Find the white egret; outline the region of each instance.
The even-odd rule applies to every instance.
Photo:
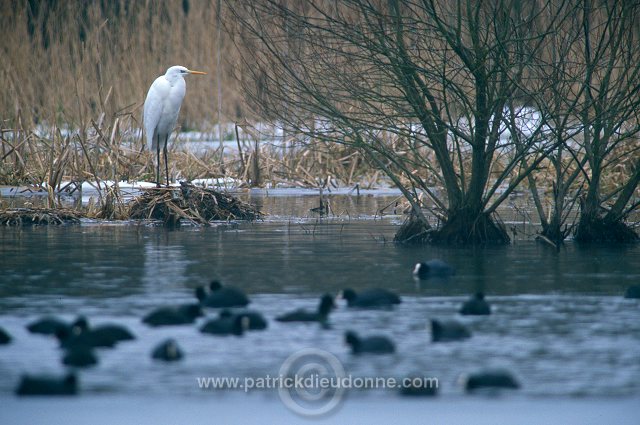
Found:
[[[161,142],[164,156],[167,183],[169,187],[168,163],[167,158],[167,146],[169,137],[175,127],[186,90],[184,76],[189,74],[206,75],[205,72],[190,70],[182,66],[172,66],[161,76],[156,79],[149,88],[144,105],[143,121],[146,134],[148,149],[156,149],[156,183],[160,188],[160,152]]]

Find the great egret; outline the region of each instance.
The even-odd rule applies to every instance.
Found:
[[[183,66],[173,66],[168,68],[165,74],[157,78],[150,87],[145,100],[143,119],[148,149],[156,149],[156,183],[160,188],[160,150],[161,142],[164,156],[167,183],[169,187],[168,163],[167,158],[167,146],[169,137],[175,126],[186,90],[184,76],[189,74],[206,75],[205,72],[190,70]]]

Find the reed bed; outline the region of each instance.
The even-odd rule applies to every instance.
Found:
[[[215,1],[171,0],[159,2],[121,0],[93,2],[73,0],[63,2],[54,0],[0,0],[0,22],[4,35],[0,40],[0,49],[3,59],[0,64],[0,118],[12,126],[19,115],[27,123],[54,126],[70,125],[77,127],[89,117],[97,117],[101,111],[111,118],[132,105],[137,112],[143,103],[149,85],[171,65],[182,65],[209,73],[206,78],[191,79],[188,84],[188,94],[183,104],[180,124],[184,128],[192,128],[205,122],[214,123],[218,118],[217,79],[219,75],[223,105],[222,116],[232,120],[246,115],[234,70],[235,48],[228,34],[217,31],[218,16]],[[222,8],[220,24],[225,20],[229,10]],[[217,62],[218,51],[223,61]]]
[[[58,192],[69,182],[90,182],[98,189],[107,189],[103,181],[153,181],[155,172],[154,165],[155,154],[146,150],[133,111],[123,111],[110,122],[105,119],[91,120],[79,129],[27,127],[22,120],[14,127],[0,127],[0,185],[28,185]],[[267,141],[268,135],[240,131],[239,150],[226,151],[221,162],[220,151],[215,148],[206,148],[195,151],[185,150],[181,135],[173,139],[170,150],[169,172],[172,179],[187,180],[228,177],[237,181],[239,186],[270,187],[288,186],[307,187],[320,187],[328,185],[350,186],[357,183],[366,188],[381,183],[382,176],[372,169],[362,154],[355,149],[344,145],[315,141],[302,143],[291,139],[280,145]]]
[[[216,1],[172,0],[160,2],[141,2],[118,0],[109,2],[0,0],[0,22],[4,35],[0,40],[0,94],[0,184],[41,186],[52,192],[59,190],[62,181],[92,181],[99,188],[104,180],[152,180],[154,173],[152,155],[144,149],[140,132],[142,107],[147,89],[153,80],[171,65],[180,64],[207,72],[208,76],[187,81],[187,93],[181,110],[179,130],[196,130],[219,137],[214,128],[221,123],[240,122],[234,136],[240,149],[233,156],[213,150],[197,154],[181,150],[177,142],[171,155],[170,175],[181,180],[204,178],[230,177],[247,186],[289,186],[320,187],[333,185],[371,187],[388,182],[356,148],[317,140],[299,141],[293,135],[281,145],[269,145],[252,124],[258,120],[243,98],[242,87],[251,76],[240,66],[241,29],[226,1],[218,11]],[[633,173],[636,155],[621,155],[619,163],[604,177],[603,188],[616,187]],[[405,159],[414,154],[402,140],[387,140],[391,150]],[[437,172],[418,167],[414,171],[430,186],[439,186]],[[550,191],[553,186],[553,172],[542,169],[535,175]],[[411,184],[399,172],[401,184]],[[425,159],[432,153],[416,152]],[[424,163],[421,157],[415,159],[416,164]]]
[[[154,155],[145,148],[134,110],[123,110],[110,121],[104,114],[76,129],[35,126],[29,127],[21,120],[13,127],[0,127],[0,185],[36,187],[48,191],[52,202],[62,190],[88,182],[101,192],[97,203],[104,204],[108,188],[105,181],[154,181]],[[371,188],[391,184],[383,173],[377,171],[357,148],[348,145],[316,140],[298,140],[294,137],[272,144],[273,135],[258,133],[253,126],[245,122],[238,134],[237,148],[232,151],[226,150],[222,160],[218,148],[209,148],[190,151],[183,148],[183,135],[174,136],[169,157],[169,171],[171,178],[180,181],[190,181],[196,179],[216,179],[224,177],[233,179],[237,187],[306,187],[310,188],[349,187]],[[635,154],[618,154],[615,166],[607,168],[602,184],[607,190],[618,186],[635,172]],[[551,194],[554,182],[554,170],[549,161],[543,161],[533,175],[543,193]],[[438,188],[437,169],[415,169],[415,173],[431,186]],[[640,146],[636,140],[625,148],[636,153]],[[577,179],[571,190],[578,191],[584,179]],[[500,160],[494,164],[494,173],[500,173]],[[410,184],[399,172],[401,184]],[[402,152],[399,145],[394,152],[401,156]],[[113,193],[111,197],[118,201],[119,193]],[[426,151],[421,153],[427,159],[431,153]],[[529,188],[523,182],[521,192]],[[584,172],[589,173],[588,166],[583,165]],[[567,164],[572,170],[575,164]],[[215,137],[212,133],[204,137]]]
[[[90,182],[98,188],[104,188],[103,180],[153,180],[153,155],[144,149],[140,129],[142,125],[142,105],[149,85],[171,65],[180,64],[207,72],[207,77],[189,80],[178,124],[181,131],[197,130],[218,138],[215,128],[221,122],[240,122],[240,130],[234,133],[241,152],[222,156],[214,150],[197,154],[183,151],[176,142],[171,154],[170,175],[181,180],[204,178],[231,177],[248,186],[294,186],[315,187],[332,184],[371,186],[379,183],[381,176],[370,169],[360,153],[348,147],[316,141],[298,142],[292,139],[285,142],[286,148],[264,144],[264,138],[251,125],[256,119],[244,101],[241,90],[242,80],[248,78],[238,66],[239,55],[236,43],[239,29],[226,3],[218,11],[216,2],[173,0],[163,2],[134,2],[119,0],[111,2],[0,0],[0,23],[6,36],[0,39],[0,50],[4,59],[0,65],[0,184],[40,186],[54,194],[63,181]]]

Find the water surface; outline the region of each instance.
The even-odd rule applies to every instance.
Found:
[[[522,382],[521,397],[639,396],[640,392],[640,301],[621,298],[627,285],[640,281],[640,250],[638,246],[582,248],[570,243],[558,252],[531,241],[518,241],[509,247],[471,249],[397,246],[391,242],[402,216],[376,216],[377,211],[395,200],[393,196],[336,198],[337,217],[322,220],[307,211],[317,203],[317,197],[262,197],[248,196],[271,215],[262,223],[224,223],[208,228],[185,227],[172,231],[149,225],[83,223],[79,226],[0,229],[0,324],[14,336],[14,343],[0,348],[0,395],[11,394],[22,372],[63,373],[56,341],[27,333],[24,325],[47,313],[71,319],[82,313],[94,324],[113,322],[127,325],[138,337],[111,350],[99,350],[100,365],[80,373],[83,394],[209,395],[212,391],[199,389],[195,378],[203,376],[258,377],[277,373],[284,359],[300,348],[315,347],[334,353],[351,375],[400,377],[413,373],[438,378],[443,397],[461,397],[460,375],[489,367],[507,368]],[[268,330],[239,337],[216,337],[199,334],[197,325],[156,329],[147,328],[139,319],[156,306],[192,301],[194,288],[215,278],[248,291],[252,301],[251,308],[263,312],[270,321]],[[401,294],[404,303],[392,310],[372,311],[348,310],[342,302],[331,318],[331,329],[305,324],[283,324],[271,320],[277,315],[298,307],[315,308],[319,295],[347,288],[385,287]],[[386,335],[397,343],[396,355],[353,357],[342,341],[346,329]],[[430,318],[458,319],[473,331],[473,338],[463,342],[432,344],[427,324]],[[439,257],[456,267],[457,275],[447,280],[414,281],[410,273],[415,262]],[[186,352],[185,361],[172,365],[157,364],[148,357],[152,347],[167,337],[174,337]],[[456,312],[468,294],[483,289],[495,309],[490,317],[461,317]],[[211,308],[208,318],[218,314]]]

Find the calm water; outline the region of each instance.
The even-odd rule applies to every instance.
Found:
[[[627,285],[640,282],[640,247],[581,249],[570,243],[559,253],[530,241],[519,241],[510,247],[477,249],[406,248],[391,243],[401,217],[374,218],[376,211],[393,201],[393,196],[338,198],[333,206],[338,218],[320,221],[306,213],[318,200],[312,197],[252,197],[271,217],[263,223],[226,224],[210,228],[183,228],[172,232],[153,226],[90,223],[60,228],[0,228],[0,324],[14,336],[14,343],[0,347],[0,395],[11,394],[22,372],[63,373],[56,341],[27,333],[23,326],[46,313],[70,319],[82,313],[94,324],[113,322],[127,325],[138,337],[111,350],[99,350],[100,365],[79,373],[84,394],[208,394],[197,387],[196,376],[258,377],[277,374],[284,359],[297,350],[311,346],[335,353],[347,372],[357,376],[402,376],[411,373],[438,378],[443,396],[462,394],[459,375],[488,367],[503,367],[513,372],[523,385],[520,394],[527,396],[636,396],[640,395],[640,301],[621,298]],[[331,330],[303,324],[282,324],[271,320],[266,331],[249,333],[242,337],[218,337],[201,335],[194,326],[151,329],[139,322],[142,315],[159,305],[192,301],[194,288],[215,278],[244,289],[252,296],[251,308],[263,312],[268,319],[297,307],[315,308],[319,296],[327,291],[335,294],[343,288],[385,287],[401,293],[404,302],[392,311],[350,311],[342,304],[331,317]],[[353,358],[342,341],[345,329],[388,335],[397,342],[396,355]],[[470,326],[474,337],[464,342],[432,344],[427,326],[429,318],[456,318]],[[415,262],[432,258],[442,258],[456,267],[457,275],[448,280],[415,282],[410,273]],[[490,317],[462,318],[455,313],[469,292],[484,289],[495,310]],[[148,358],[152,346],[170,336],[176,338],[186,354],[184,361],[171,365],[159,364]],[[218,313],[209,309],[207,317]]]

